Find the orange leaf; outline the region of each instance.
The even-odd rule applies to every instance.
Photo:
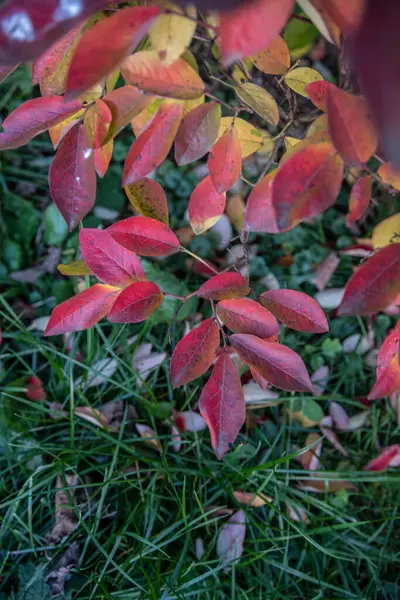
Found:
[[[240,175],[242,167],[242,158],[240,141],[235,128],[231,126],[220,138],[213,147],[208,160],[208,166],[211,179],[216,191],[221,194],[229,189],[236,182]]]
[[[349,214],[347,215],[346,222],[347,226],[351,226],[354,222],[363,218],[368,210],[371,198],[372,190],[372,175],[365,175],[358,179],[353,186],[351,191],[349,203]]]
[[[112,116],[112,122],[107,135],[104,141],[106,143],[120,132],[131,120],[145,109],[152,101],[151,97],[147,96],[132,86],[128,85],[116,89],[104,96],[102,100],[110,109]]]
[[[341,304],[338,309],[338,314],[347,316],[358,315],[370,315],[383,310],[393,303],[400,292],[400,244],[390,244],[377,252],[361,265],[357,269],[346,285],[344,296]]]
[[[175,253],[179,250],[180,246],[179,240],[171,229],[163,223],[151,218],[142,216],[138,216],[121,220],[106,229],[117,242],[129,250],[143,256],[166,256]]]
[[[88,329],[101,320],[109,311],[120,289],[109,285],[95,284],[95,285],[58,305],[52,313],[44,334],[46,336],[74,332]]]
[[[94,149],[100,148],[103,144],[107,135],[112,119],[112,114],[110,109],[106,103],[102,99],[97,99],[94,104],[93,104],[86,110],[84,118],[84,123],[86,127]]]
[[[231,272],[227,272],[216,275],[203,284],[197,291],[196,293],[199,297],[216,301],[232,298],[241,298],[249,294],[251,290],[247,279],[239,273]]]
[[[108,320],[115,323],[138,323],[143,321],[159,308],[164,299],[164,296],[156,284],[152,282],[144,281],[139,281],[133,283],[124,289],[116,298],[108,314]]]
[[[175,157],[177,164],[181,166],[195,161],[203,157],[211,148],[217,138],[219,130],[221,113],[221,109],[220,105],[214,102],[210,102],[201,105],[190,111],[183,119],[178,130],[175,141]]]
[[[245,421],[246,415],[245,401],[239,373],[228,353],[224,350],[217,360],[211,376],[204,387],[199,400],[199,411],[207,423],[211,436],[211,443],[217,458],[221,460],[229,448],[229,444],[235,441]]]
[[[136,53],[125,60],[121,68],[121,73],[126,82],[137,87],[145,92],[156,95],[185,100],[197,98],[201,96],[204,92],[204,84],[199,76],[193,68],[184,60],[180,58],[171,65],[167,66],[160,60],[156,52],[152,51],[142,51]]]
[[[279,331],[279,326],[274,316],[265,308],[253,300],[245,298],[240,299],[230,299],[219,302],[217,306],[217,315],[226,327],[235,333],[248,333],[263,338],[268,338],[276,335]]]
[[[171,381],[174,388],[179,387],[192,381],[207,371],[213,362],[215,354],[220,342],[220,337],[219,328],[213,319],[207,319],[178,342],[171,359],[170,368]]]
[[[123,186],[129,185],[146,176],[163,162],[170,150],[183,115],[183,103],[169,100],[165,100],[160,106],[149,125],[139,136],[131,146],[126,158],[123,171]]]
[[[235,334],[230,337],[230,341],[242,360],[269,382],[276,387],[289,391],[312,391],[312,384],[304,364],[299,355],[289,348],[281,344],[277,343],[267,342],[253,335],[245,334]]]
[[[221,13],[219,29],[220,49],[224,66],[227,66],[245,57],[260,52],[269,46],[274,40],[286,23],[294,7],[294,0],[252,0],[235,9]]]
[[[210,176],[208,176],[200,182],[191,194],[188,207],[190,224],[194,232],[198,235],[204,232],[213,226],[217,222],[224,211],[226,202],[225,194],[219,194],[216,190],[213,184]]]
[[[369,109],[364,99],[353,95],[338,88],[332,84],[328,84],[327,95],[327,109],[330,134],[335,146],[345,162],[351,165],[356,165],[367,162],[376,150],[378,142],[377,132],[371,120],[369,113]]]
[[[113,148],[114,144],[112,139],[108,143],[97,149],[94,149],[94,165],[96,172],[100,178],[103,178],[107,171],[112,158]]]
[[[383,182],[390,185],[397,190],[400,191],[400,171],[394,169],[393,165],[390,163],[385,163],[378,168],[377,174],[382,178]]]
[[[267,74],[276,75],[284,74],[290,67],[290,54],[288,46],[282,37],[278,35],[268,46],[267,48],[257,54],[252,56],[251,59],[259,70]]]
[[[316,301],[305,293],[293,290],[282,289],[268,291],[262,294],[259,299],[262,305],[272,312],[279,320],[291,329],[312,333],[323,333],[329,331],[329,327],[324,313],[322,309]]]
[[[145,34],[160,10],[156,7],[140,7],[136,6],[117,11],[111,16],[100,20],[84,32],[80,39],[70,66],[68,74],[67,89],[68,94],[78,95],[100,82],[102,78],[114,71],[118,66],[132,51]]]
[[[343,162],[329,142],[322,142],[311,145],[307,144],[294,152],[280,167],[272,183],[272,204],[276,214],[277,225],[280,230],[293,227],[306,218],[315,217],[329,208],[335,201],[340,191],[343,175]]]
[[[129,185],[124,188],[130,202],[135,209],[144,216],[150,217],[168,225],[169,223],[168,207],[166,195],[163,189],[159,183],[152,179],[147,178],[143,178],[134,183]]]

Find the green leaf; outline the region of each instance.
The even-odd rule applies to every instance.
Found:
[[[309,23],[293,18],[288,23],[285,29],[284,35],[284,39],[289,48],[292,59],[296,60],[308,52],[312,47],[315,40],[319,33],[316,27],[311,23]]]
[[[21,246],[14,241],[10,239],[6,238],[3,243],[3,256],[4,260],[8,266],[11,271],[16,271],[22,268],[22,251]]]
[[[44,215],[44,235],[43,235],[45,244],[52,246],[60,246],[69,234],[68,227],[64,219],[55,204],[51,204],[46,208]]]
[[[19,591],[16,600],[50,600],[51,595],[49,586],[45,583],[44,570],[43,564],[36,567],[30,563],[24,565],[20,565],[18,573],[19,577]]]

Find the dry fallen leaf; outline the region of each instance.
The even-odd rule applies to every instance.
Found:
[[[47,537],[48,544],[56,544],[60,542],[70,535],[76,528],[78,523],[74,509],[71,505],[71,501],[76,506],[76,498],[74,489],[78,483],[78,477],[75,475],[66,475],[65,478],[68,490],[66,490],[61,476],[57,476],[56,485],[57,491],[55,495],[55,523],[51,532]]]
[[[271,503],[273,501],[272,497],[262,494],[258,494],[250,492],[245,492],[238,490],[233,492],[234,495],[237,501],[245,505],[258,508],[264,506],[267,502]]]
[[[239,510],[232,515],[226,524],[222,527],[217,540],[217,554],[225,568],[225,572],[231,568],[232,564],[239,560],[243,552],[243,548],[246,532],[246,516],[243,510]]]
[[[156,433],[153,429],[146,425],[137,423],[136,428],[139,435],[143,440],[145,444],[161,453],[162,449],[161,445]]]
[[[305,448],[312,445],[314,446],[299,456],[299,460],[305,470],[313,471],[319,469],[320,465],[320,456],[321,456],[323,440],[322,440],[321,436],[315,433],[312,433],[307,436],[305,443]]]
[[[65,589],[64,591],[65,582],[70,576],[71,569],[77,566],[79,561],[79,546],[77,542],[73,542],[67,549],[61,557],[54,568],[49,574],[46,579],[46,582],[50,589],[51,596],[64,596]]]

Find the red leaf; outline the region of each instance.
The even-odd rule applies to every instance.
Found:
[[[32,99],[27,101],[21,105],[6,118],[3,123],[4,132],[0,134],[0,150],[13,149],[22,146],[34,137],[66,119],[80,110],[82,106],[80,101],[77,100],[66,102],[62,96],[55,96],[50,98],[46,97]]]
[[[245,421],[246,415],[245,400],[238,370],[226,351],[219,356],[214,367],[212,375],[204,387],[199,400],[199,411],[207,423],[211,436],[211,443],[217,458],[221,460],[229,448],[229,444],[235,441]]]
[[[178,342],[171,359],[170,368],[170,374],[173,387],[176,388],[188,383],[199,377],[207,371],[213,362],[215,354],[220,342],[220,337],[219,328],[213,319],[207,319]]]
[[[195,161],[201,158],[210,150],[218,136],[221,113],[221,106],[215,102],[210,102],[201,105],[190,111],[183,119],[178,130],[175,141],[175,157],[177,164],[181,166]]]
[[[383,449],[379,455],[365,466],[365,470],[378,471],[386,470],[389,466],[400,466],[400,444],[394,444]]]
[[[121,68],[121,73],[126,82],[137,87],[143,91],[154,95],[178,99],[194,99],[200,97],[204,92],[204,84],[195,70],[184,60],[180,58],[171,65],[167,66],[162,62],[155,51],[142,51],[136,53],[125,60]]]
[[[103,178],[107,171],[112,157],[113,149],[113,140],[112,140],[100,148],[94,150],[94,164],[95,170],[99,177]]]
[[[347,316],[360,315],[370,315],[383,310],[393,303],[400,291],[400,244],[390,244],[377,252],[359,267],[347,283],[342,302],[338,309],[338,314]]]
[[[241,298],[249,294],[251,292],[248,281],[243,275],[235,272],[227,272],[216,275],[203,284],[195,294],[202,298],[216,301],[233,298]]]
[[[255,0],[246,3],[236,9],[221,13],[219,29],[220,49],[224,66],[228,66],[234,62],[257,53],[267,48],[274,40],[286,23],[294,7],[294,0]]]
[[[155,283],[146,281],[138,281],[125,288],[117,297],[110,310],[108,316],[108,320],[115,323],[138,323],[143,321],[159,308],[165,297]]]
[[[294,290],[278,289],[268,291],[262,294],[259,299],[262,305],[272,312],[279,320],[291,329],[312,333],[323,333],[329,331],[329,327],[323,310],[315,300],[306,294]]]
[[[231,127],[222,135],[212,149],[208,161],[208,166],[211,179],[215,188],[218,193],[222,193],[228,190],[237,180],[241,174],[242,164],[242,158],[240,141],[235,128]]]
[[[138,216],[122,220],[109,227],[107,230],[117,242],[129,250],[143,256],[165,256],[176,253],[180,247],[179,240],[170,228],[164,224],[154,219],[148,217]]]
[[[376,400],[400,391],[400,355],[397,351],[387,363],[377,371],[377,380],[374,385],[368,396],[368,400]]]
[[[29,400],[34,401],[42,401],[46,400],[47,396],[44,387],[43,389],[43,384],[40,379],[35,376],[29,376],[25,382],[25,390],[26,396]]]
[[[53,311],[48,324],[44,333],[45,336],[67,333],[88,329],[101,320],[109,311],[120,289],[111,286],[99,284],[95,285],[58,305]]]
[[[307,145],[296,152],[281,165],[272,183],[272,204],[276,214],[277,225],[280,230],[293,227],[304,219],[317,216],[333,205],[340,191],[343,175],[343,162],[329,142],[322,142],[311,145]]]
[[[319,9],[320,7],[323,18],[330,19],[343,34],[347,36],[359,26],[364,10],[366,0],[353,0],[349,3],[348,0],[313,0],[313,4]]]
[[[145,95],[134,87],[129,85],[125,85],[112,91],[101,99],[109,108],[112,115],[112,122],[106,137],[105,143],[117,135],[130,121],[147,107],[152,101],[151,97]]]
[[[132,145],[126,158],[123,171],[123,186],[133,183],[139,179],[146,176],[163,162],[170,150],[183,115],[183,103],[170,100],[165,100],[161,105],[148,126],[139,136]]]
[[[86,127],[94,149],[99,149],[103,144],[105,140],[112,121],[112,114],[110,109],[106,103],[100,99],[97,99],[94,104],[93,104],[86,110],[84,118],[84,123]]]
[[[217,315],[228,328],[235,333],[248,333],[263,338],[268,338],[277,334],[279,330],[278,324],[275,318],[269,311],[253,300],[247,299],[234,299],[224,300],[217,305]]]
[[[40,83],[43,78],[47,79],[53,75],[55,71],[59,69],[60,64],[77,41],[78,34],[81,32],[82,25],[79,26],[70,31],[54,44],[33,63],[32,68],[32,84],[35,85]],[[41,89],[42,95],[53,95]],[[60,94],[64,93],[65,89],[59,92]],[[65,81],[66,77],[67,73],[65,73]]]
[[[3,25],[0,31],[0,62],[7,64],[29,61],[34,59],[45,52],[54,42],[74,27],[86,17],[108,5],[110,0],[83,0],[78,3],[70,3],[58,0],[46,0],[45,5],[43,0],[9,0],[0,7],[0,21]]]
[[[101,79],[116,69],[121,62],[129,55],[148,30],[154,18],[158,15],[159,11],[158,7],[141,7],[135,6],[118,11],[109,17],[103,18],[84,32],[79,42],[69,69],[67,85],[68,94],[79,95],[99,83]]]
[[[79,235],[80,249],[85,262],[94,275],[103,282],[113,286],[125,286],[130,284],[137,279],[145,279],[145,275],[141,263],[136,255],[119,244],[114,240],[108,231],[87,228],[80,230]]]
[[[220,218],[224,211],[226,203],[226,199],[225,194],[219,194],[216,190],[209,175],[199,183],[190,196],[188,211],[190,224],[194,232],[198,235],[211,228]]]
[[[313,104],[321,110],[325,112],[327,111],[327,95],[329,84],[328,82],[322,80],[313,82],[307,85],[305,89],[307,95]]]
[[[85,126],[81,124],[73,127],[63,139],[59,146],[55,157],[49,169],[49,184],[51,196],[65,220],[70,230],[74,229],[93,207],[96,195],[96,176],[94,166],[94,159],[92,146]]]
[[[377,133],[369,115],[369,109],[366,102],[363,98],[355,96],[338,88],[332,84],[327,84],[327,109],[330,135],[336,148],[345,162],[352,165],[356,165],[367,162],[374,153],[377,147],[378,141]]]
[[[400,18],[400,3],[396,0],[386,0],[384,8],[375,0],[367,0],[366,9],[361,25],[349,41],[350,55],[361,84],[361,88],[368,99],[378,126],[388,158],[394,162],[396,167],[400,167],[400,146],[397,142],[400,135],[400,116],[399,112],[400,98],[400,39],[398,33],[398,25]]]
[[[166,195],[160,184],[154,180],[149,178],[142,178],[136,182],[127,186],[124,188],[130,202],[135,209],[144,216],[150,217],[168,225],[169,223],[168,207]]]
[[[349,203],[349,214],[347,215],[346,222],[347,226],[351,226],[354,222],[363,218],[367,212],[369,207],[372,191],[372,175],[365,175],[358,179],[353,186],[351,191]]]
[[[400,321],[398,321],[394,329],[391,330],[384,341],[380,349],[377,361],[377,375],[379,376],[388,366],[392,360],[395,355],[400,351]]]
[[[242,360],[269,382],[276,387],[289,391],[312,391],[312,384],[304,364],[299,355],[284,345],[264,341],[253,335],[245,334],[235,334],[230,337],[230,341]]]
[[[266,233],[278,233],[279,231],[276,220],[276,215],[272,203],[272,188],[273,180],[277,171],[276,169],[268,174],[258,183],[253,187],[247,200],[245,215],[245,227],[247,231]]]

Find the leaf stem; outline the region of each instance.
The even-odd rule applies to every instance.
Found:
[[[200,262],[205,266],[214,272],[216,275],[219,274],[217,270],[213,268],[210,264],[199,256],[182,246],[180,246],[180,250],[191,256],[191,257]]]

